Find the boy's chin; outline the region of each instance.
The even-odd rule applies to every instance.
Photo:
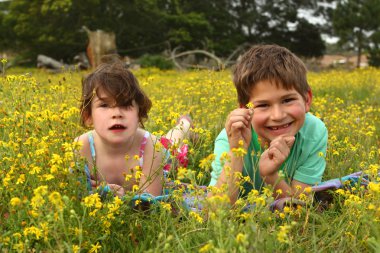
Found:
[[[277,135],[268,135],[265,137],[261,137],[261,140],[265,142],[269,143],[278,138],[281,137],[295,136],[297,134],[295,133],[290,132],[290,133],[281,134]]]

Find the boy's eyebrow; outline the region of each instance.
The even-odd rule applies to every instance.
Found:
[[[298,92],[294,91],[296,92],[289,93],[284,95],[280,97],[280,99],[289,98],[287,97],[297,96]],[[261,100],[253,100],[254,103],[265,103],[269,101],[267,98],[267,100],[263,99]]]

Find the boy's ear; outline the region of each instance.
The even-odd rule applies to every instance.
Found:
[[[311,105],[312,101],[312,92],[310,88],[306,94],[305,99],[305,108],[306,112],[309,112],[310,110]]]

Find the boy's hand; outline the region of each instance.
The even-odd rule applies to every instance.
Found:
[[[285,161],[289,155],[291,148],[294,144],[295,138],[294,136],[279,136],[272,140],[268,149],[263,152],[260,158],[259,164],[260,174],[263,178],[264,177],[270,176],[279,170],[280,167]]]
[[[225,126],[230,146],[231,149],[239,147],[239,140],[243,140],[244,144],[243,148],[247,149],[251,140],[252,136],[251,129],[251,122],[253,111],[252,109],[239,108],[231,112],[227,118]]]

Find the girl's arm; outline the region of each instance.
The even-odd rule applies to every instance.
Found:
[[[163,155],[162,150],[155,150],[155,143],[156,139],[153,135],[152,138],[148,138],[147,144],[145,145],[144,160],[142,171],[142,175],[140,181],[139,189],[143,192],[146,192],[153,195],[153,196],[157,196],[162,194],[163,184],[163,168],[162,164],[163,160]]]

